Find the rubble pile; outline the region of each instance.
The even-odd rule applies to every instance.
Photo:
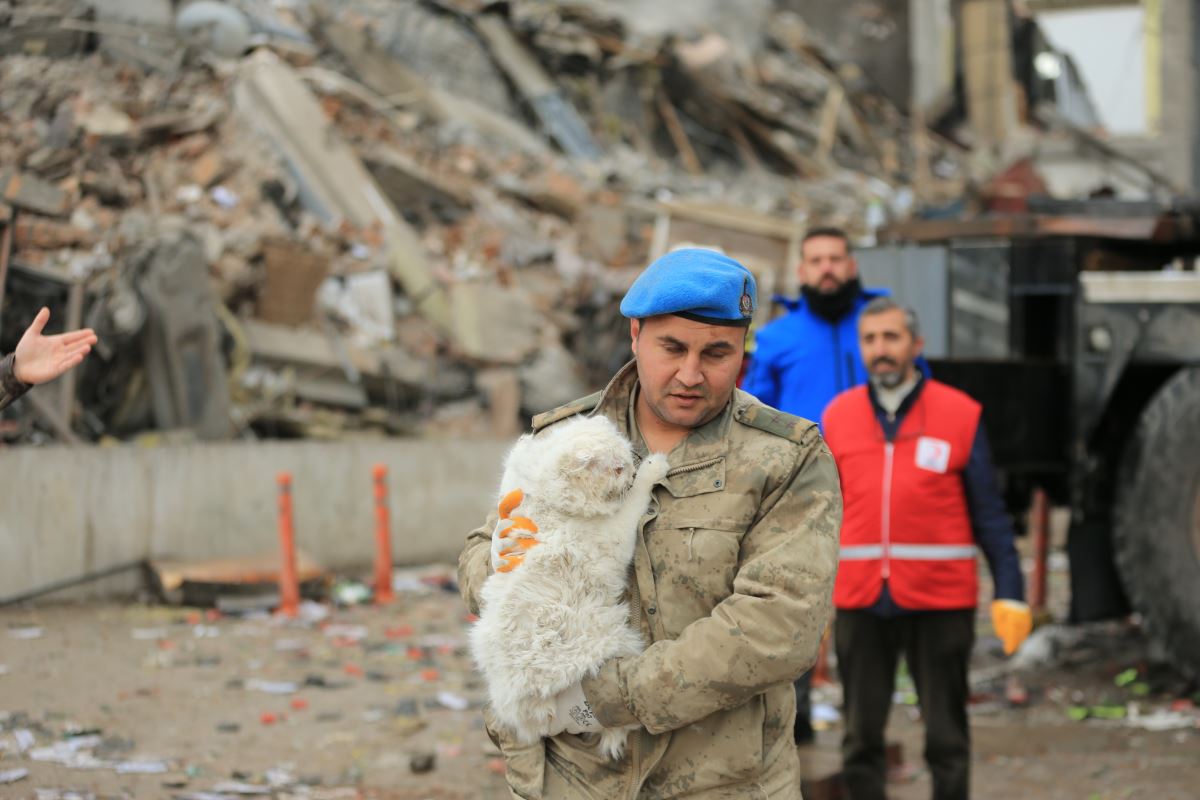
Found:
[[[597,3],[348,0],[330,3],[197,2],[161,10],[165,25],[115,21],[78,3],[10,4],[0,55],[0,271],[4,290],[0,346],[9,350],[40,303],[52,306],[53,325],[96,327],[101,342],[76,379],[38,390],[8,413],[0,432],[8,441],[324,436],[386,431],[419,435],[514,435],[522,418],[587,392],[624,360],[628,351],[615,303],[641,266],[673,242],[663,237],[665,206],[680,201],[800,232],[808,222],[840,223],[859,237],[923,204],[958,195],[967,177],[965,155],[909,122],[856,70],[810,40],[800,18],[758,2],[734,9],[702,2],[668,15],[635,2]],[[790,270],[780,256],[766,270]]]

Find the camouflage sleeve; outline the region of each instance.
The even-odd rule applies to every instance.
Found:
[[[606,726],[640,724],[653,734],[681,728],[720,710],[737,707],[773,685],[791,681],[814,663],[820,639],[830,617],[832,588],[837,565],[842,503],[838,474],[830,452],[814,429],[811,440],[803,446],[796,466],[763,501],[757,523],[744,535],[732,594],[716,606],[710,615],[687,626],[677,639],[656,642],[639,656],[607,661],[596,676],[584,680],[584,691],[599,721]]]
[[[461,594],[471,614],[479,615],[479,592],[485,580],[492,574],[491,565],[491,536],[499,517],[498,511],[492,510],[489,514],[484,525],[471,531],[468,535],[465,546],[459,557],[458,566],[458,580]]]
[[[11,353],[0,360],[0,411],[5,408],[28,391],[32,386],[20,381],[15,375],[15,354]]]

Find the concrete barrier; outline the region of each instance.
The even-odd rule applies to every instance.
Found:
[[[297,545],[330,569],[358,569],[370,563],[374,553],[371,469],[376,462],[388,466],[394,562],[406,565],[455,560],[468,530],[480,524],[492,503],[508,442],[395,440],[357,442],[271,442],[207,444],[146,449],[133,446],[69,448],[8,448],[0,453],[0,596],[7,596],[139,558],[202,559],[255,554],[277,548],[276,475],[284,469],[293,472]],[[92,597],[126,593],[136,586],[136,578],[106,579],[68,597]]]

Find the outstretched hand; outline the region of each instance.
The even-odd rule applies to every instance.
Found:
[[[84,329],[45,337],[42,332],[50,316],[49,308],[43,307],[23,334],[15,350],[14,376],[25,384],[40,384],[53,380],[79,364],[97,341],[97,336],[92,329]]]

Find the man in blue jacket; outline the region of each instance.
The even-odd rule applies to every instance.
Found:
[[[818,423],[828,403],[841,392],[867,382],[868,375],[859,350],[857,324],[859,313],[871,300],[888,292],[863,289],[858,278],[858,269],[846,232],[832,226],[809,229],[802,241],[799,269],[802,296],[797,299],[775,298],[789,309],[789,313],[763,327],[755,336],[755,349],[741,388],[768,405]],[[811,672],[796,680],[797,714],[794,731],[797,745],[813,741],[810,698]]]
[[[838,228],[824,227],[809,230],[802,241],[799,271],[802,295],[796,299],[775,298],[789,309],[789,313],[763,327],[755,336],[755,348],[742,388],[763,402],[785,412],[819,422],[826,405],[840,392],[866,382],[867,375],[858,346],[857,320],[860,310],[875,297],[886,295],[886,291],[864,289],[859,282],[857,265],[846,234]]]

